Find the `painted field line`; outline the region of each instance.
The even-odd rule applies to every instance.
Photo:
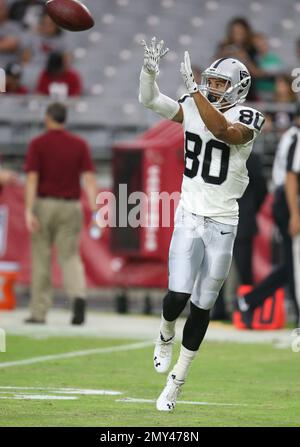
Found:
[[[217,406],[249,406],[246,404],[224,403],[203,402],[191,401],[182,401],[178,400],[176,404],[194,405],[198,405]],[[156,400],[150,399],[143,399],[129,398],[125,398],[123,399],[117,399],[116,402],[127,403],[150,403],[152,404],[156,402]]]
[[[58,354],[36,357],[20,360],[0,363],[0,369],[5,368],[16,366],[20,366],[39,363],[44,362],[71,358],[92,355],[111,353],[139,349],[153,345],[153,341],[149,342],[142,342],[116,346],[104,348],[98,348],[86,350],[76,351]]]
[[[17,400],[67,400],[71,400],[73,401],[78,399],[78,397],[72,396],[67,396],[69,397],[64,396],[46,395],[24,395],[18,394],[20,395],[16,395],[8,397],[0,396],[0,399]]]
[[[32,387],[10,386],[0,386],[0,390],[6,390],[4,391],[0,391],[0,394],[6,394],[12,391],[42,391],[58,393],[65,394],[86,395],[90,395],[94,396],[99,395],[110,395],[114,396],[123,394],[122,392],[110,390],[102,390],[86,389],[68,388],[42,387]]]

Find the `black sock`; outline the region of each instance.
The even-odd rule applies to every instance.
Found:
[[[210,310],[201,309],[196,306],[192,303],[190,303],[190,314],[186,321],[184,328],[183,333],[182,345],[187,349],[192,351],[196,351],[198,350],[205,335],[209,324],[210,318]]]
[[[190,294],[182,293],[178,292],[168,291],[168,292],[164,299],[163,304],[163,316],[165,320],[169,321],[173,321],[177,319],[184,309],[188,300],[189,300],[190,296]]]

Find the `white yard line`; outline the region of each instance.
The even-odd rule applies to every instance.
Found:
[[[84,356],[102,354],[117,352],[139,349],[153,345],[153,342],[146,341],[148,342],[133,343],[104,348],[100,348],[78,351],[69,352],[65,353],[36,357],[29,358],[15,361],[5,362],[0,363],[0,369],[7,368],[15,366],[20,366],[50,361]]]
[[[9,399],[48,400],[75,400],[79,398],[78,396],[89,395],[96,396],[111,396],[122,395],[123,393],[118,391],[106,390],[79,389],[73,388],[61,388],[39,387],[30,387],[8,386],[0,386],[0,399]],[[215,402],[189,401],[179,400],[177,404],[212,406],[247,406],[247,404],[239,403],[225,403]],[[124,398],[119,398],[114,401],[117,403],[144,403],[155,404],[155,399],[149,399],[126,397]],[[65,394],[68,396],[62,396],[58,394]],[[33,391],[37,391],[36,395]],[[41,393],[45,391],[45,395]]]
[[[10,386],[0,386],[0,390],[7,390],[5,391],[0,391],[1,394],[6,394],[14,390],[37,391],[35,390],[42,391],[51,392],[64,394],[85,395],[90,395],[94,396],[99,395],[122,395],[123,393],[118,391],[108,390],[83,389],[71,388],[64,388],[42,387],[30,387]]]
[[[18,394],[20,395],[9,396],[11,397],[4,396],[0,396],[0,399],[4,399],[21,400],[71,400],[73,401],[78,399],[78,397],[74,396],[58,396],[52,395],[54,396],[46,395],[24,395]]]
[[[40,387],[31,387],[9,386],[0,386],[0,399],[12,399],[47,400],[76,400],[80,398],[79,396],[118,396],[123,394],[122,392],[109,390],[82,389],[70,388],[62,388]],[[68,396],[61,396],[61,394],[66,395]]]

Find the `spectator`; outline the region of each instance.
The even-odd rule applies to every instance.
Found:
[[[8,20],[8,8],[5,0],[0,0],[0,67],[5,67],[9,63],[19,59],[21,54],[20,51],[20,29],[18,25]]]
[[[44,11],[44,2],[40,0],[17,0],[12,4],[10,8],[9,15],[10,19],[18,22],[24,26],[24,28],[32,29],[36,29],[39,23],[41,17]]]
[[[274,98],[273,98],[275,102],[284,103],[293,103],[297,102],[297,97],[295,93],[292,89],[291,87],[292,83],[292,79],[289,75],[285,74],[283,74],[276,77],[275,86]]]
[[[256,78],[255,85],[256,91],[259,99],[267,101],[272,100],[275,90],[275,77],[283,68],[283,63],[281,59],[277,53],[270,51],[269,46],[268,40],[265,34],[261,33],[255,33],[253,40],[257,53],[257,61],[258,67],[261,71],[260,75]]]
[[[17,63],[12,63],[7,65],[6,70],[6,94],[24,95],[28,94],[28,90],[27,87],[23,86],[21,82],[22,76],[22,67]]]
[[[254,45],[252,28],[246,19],[242,17],[237,17],[229,22],[225,39],[219,44],[217,55],[218,58],[227,57],[232,57],[239,60],[245,64],[254,78],[258,76],[260,72],[256,62],[257,51]],[[250,101],[255,99],[254,83],[252,85],[247,98]]]
[[[36,90],[38,94],[55,96],[56,92],[63,92],[63,97],[72,96],[78,96],[82,94],[82,88],[80,76],[75,70],[68,69],[64,58],[62,54],[57,52],[55,52],[50,54],[48,60],[46,68],[41,74],[39,78]]]
[[[291,87],[292,83],[292,80],[290,76],[286,74],[282,74],[277,77],[275,83],[275,90],[274,94],[273,101],[277,103],[289,104],[290,103],[296,103],[297,99],[296,93],[294,93]],[[293,119],[293,113],[288,111],[281,110],[273,113],[273,121],[276,129],[280,131],[284,131],[289,128],[292,123]]]
[[[83,266],[79,254],[78,247],[82,218],[80,206],[80,179],[82,175],[89,202],[90,210],[96,212],[96,181],[94,173],[94,168],[86,141],[66,131],[65,124],[67,113],[66,107],[60,103],[52,103],[47,109],[45,122],[47,131],[42,135],[34,139],[30,144],[26,160],[26,207],[25,216],[27,228],[32,235],[32,279],[30,308],[31,314],[26,323],[44,323],[51,300],[51,287],[50,283],[51,267],[51,248],[54,244],[57,250],[59,263],[62,269],[64,284],[67,293],[73,301],[73,313],[72,324],[80,324],[84,323],[86,291]]]
[[[26,63],[33,62],[40,65],[41,67],[45,65],[50,53],[58,51],[62,53],[67,60],[68,56],[67,47],[64,31],[57,26],[47,14],[45,14],[40,18],[40,23],[36,31],[32,33],[29,33],[25,39],[23,55],[23,62]]]

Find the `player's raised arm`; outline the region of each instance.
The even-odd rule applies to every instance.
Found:
[[[185,85],[189,93],[194,100],[200,115],[208,130],[217,138],[229,144],[239,145],[240,144],[244,144],[253,139],[253,131],[244,125],[239,123],[230,123],[220,111],[210,103],[210,102],[200,91],[194,79],[189,54],[186,50],[185,54],[184,61],[181,65],[180,71],[182,75]]]
[[[164,47],[164,41],[157,42],[155,37],[153,37],[149,46],[149,48],[144,40],[142,44],[144,47],[144,62],[140,76],[139,101],[141,103],[146,107],[154,111],[164,118],[179,122],[183,122],[183,114],[181,106],[176,101],[161,93],[156,82],[156,78],[159,73],[159,60],[166,55],[169,49]]]

